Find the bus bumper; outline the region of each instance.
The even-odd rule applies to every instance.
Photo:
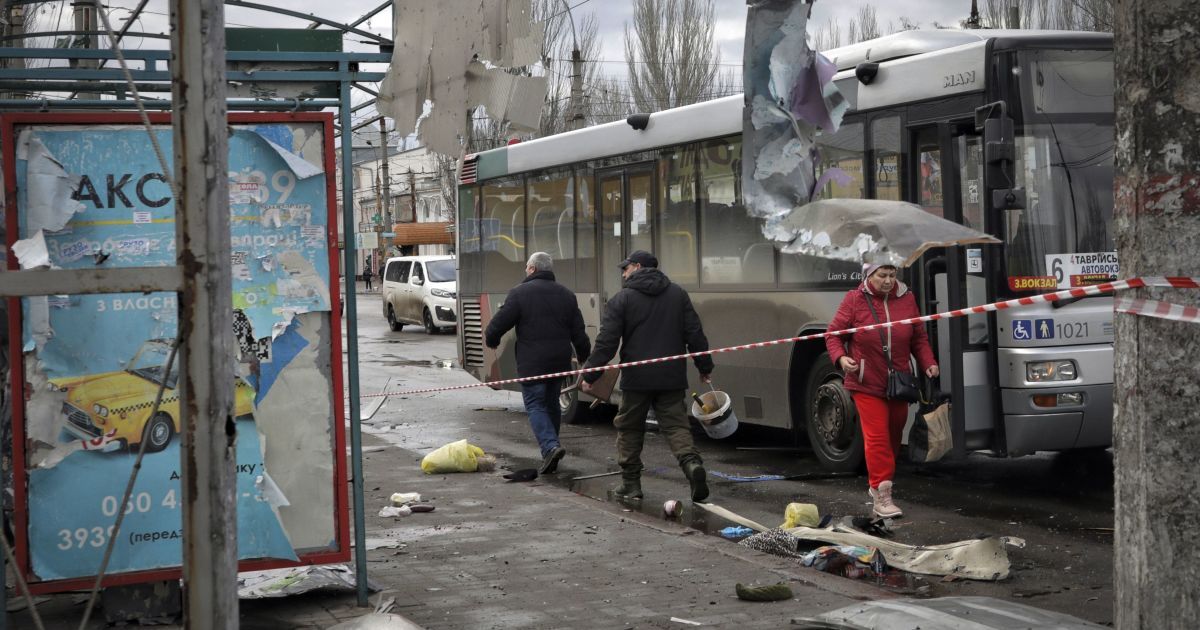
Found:
[[[1069,386],[1052,388],[1002,389],[1002,395],[1007,453],[1011,456],[1023,455],[1045,450],[1064,450],[1080,448],[1109,447],[1112,441],[1113,388],[1111,384],[1082,386]],[[1060,393],[1072,398],[1077,394],[1083,396],[1080,404],[1058,404]],[[1046,404],[1052,399],[1056,402],[1053,407]]]

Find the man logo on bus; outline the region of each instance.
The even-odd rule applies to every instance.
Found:
[[[1032,320],[1013,320],[1013,340],[1032,340]]]

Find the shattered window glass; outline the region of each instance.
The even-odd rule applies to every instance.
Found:
[[[820,191],[816,193],[815,198],[864,198],[866,189],[863,169],[864,141],[864,125],[860,123],[844,123],[835,134],[822,133],[815,138],[819,155],[817,170],[817,179],[829,169],[839,169],[847,175],[850,181],[843,184],[838,182],[838,178],[830,178]]]
[[[666,274],[675,282],[687,284],[697,284],[697,245],[696,230],[697,224],[695,187],[698,146],[692,145],[684,148],[675,147],[665,150],[658,163],[659,170],[661,243],[659,255],[660,265]]]
[[[741,161],[741,140],[737,137],[705,142],[700,155],[701,177],[700,197],[701,205],[701,282],[707,284],[775,284],[775,245],[765,238],[762,231],[762,220],[749,215],[742,204],[740,187]]]
[[[484,292],[505,292],[523,280],[527,255],[525,243],[525,199],[523,178],[518,177],[490,181],[482,187],[483,204],[481,226],[481,232],[484,254]]]

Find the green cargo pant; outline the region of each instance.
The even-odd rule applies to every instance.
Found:
[[[617,430],[617,460],[625,478],[637,478],[643,468],[640,456],[643,448],[647,415],[652,406],[656,414],[661,434],[666,438],[671,451],[681,465],[691,460],[700,461],[700,455],[694,445],[685,405],[685,390],[631,391],[626,390],[613,424]]]

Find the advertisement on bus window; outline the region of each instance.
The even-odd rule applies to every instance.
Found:
[[[237,530],[239,558],[255,567],[348,558],[342,430],[340,344],[333,242],[330,236],[333,177],[328,115],[232,115],[228,171],[230,226],[235,377],[232,383],[237,433]],[[53,591],[98,573],[139,448],[146,452],[116,540],[107,574],[172,570],[182,565],[179,360],[173,349],[180,325],[176,293],[66,295],[24,298],[11,326],[21,342],[13,351],[14,364],[23,367],[24,406],[14,411],[19,561],[28,577]],[[176,260],[175,198],[144,127],[123,116],[23,115],[5,120],[6,182],[17,213],[9,218],[9,240],[20,268],[80,269],[171,266]],[[152,131],[168,160],[172,154],[172,128],[160,118]]]

